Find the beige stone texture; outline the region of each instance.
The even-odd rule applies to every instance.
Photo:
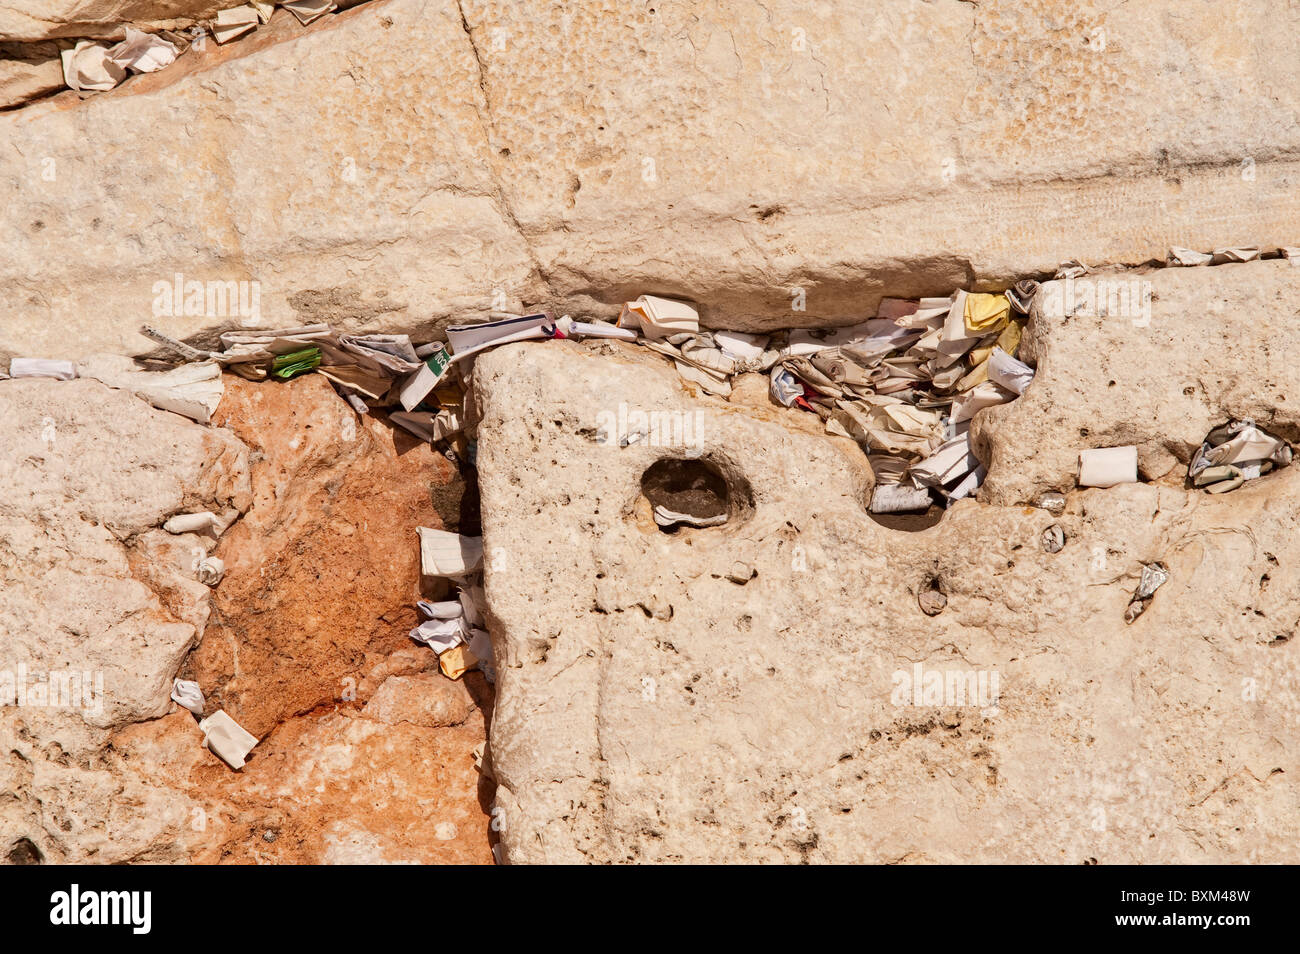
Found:
[[[1093,447],[1138,446],[1140,477],[1182,487],[1192,455],[1211,429],[1232,419],[1250,419],[1281,438],[1300,442],[1300,372],[1293,357],[1300,352],[1300,270],[1283,259],[1191,268],[1163,268],[1142,273],[1110,272],[1042,286],[1021,356],[1039,367],[1034,382],[1020,400],[980,412],[973,421],[974,447],[991,469],[980,498],[1000,504],[1032,503],[1045,490],[1067,490],[1075,487],[1079,451]]]
[[[26,45],[0,44],[0,110],[8,109],[65,88],[64,76],[57,46],[51,43]]]
[[[196,536],[177,537],[175,545],[161,551],[149,535],[171,514],[201,510],[245,510],[250,504],[248,447],[227,432],[206,429],[93,381],[0,380],[0,420],[4,420],[5,452],[0,459],[0,664],[13,689],[50,692],[0,709],[0,789],[15,796],[0,800],[0,831],[29,838],[48,858],[66,860],[164,860],[177,858],[188,816],[187,798],[104,768],[102,752],[113,731],[167,713],[173,676],[202,633],[208,610],[208,589],[195,581],[192,562],[207,551]],[[148,574],[134,572],[141,558],[152,564]],[[65,678],[70,694],[48,688]]]
[[[1297,509],[1300,469],[1291,467],[1221,498],[1152,484],[1071,493],[1062,517],[1034,508],[959,501],[934,528],[917,532],[885,529],[864,511],[872,475],[852,443],[787,425],[802,412],[693,396],[665,361],[627,348],[554,343],[503,347],[478,359],[475,375],[489,606],[500,676],[491,739],[506,853],[510,862],[1251,862],[1297,860],[1296,729],[1300,715],[1295,639],[1300,591]],[[664,534],[650,519],[641,476],[656,460],[695,455],[717,468],[730,484],[730,520],[724,527]],[[997,697],[896,695],[918,664],[926,672],[998,675]],[[665,425],[627,448],[597,441],[603,426],[638,411],[690,416],[698,442]],[[1144,563],[1165,562],[1171,577],[1132,625],[1123,619]],[[947,595],[944,611],[924,616],[917,595],[934,587]],[[1060,522],[1068,542],[1056,555],[1043,551],[1040,534]],[[737,561],[757,571],[742,585],[731,579]],[[1060,365],[1047,364],[1039,387],[1051,388]]]
[[[0,380],[0,414],[6,451],[0,455],[0,699],[22,679],[26,693],[0,710],[0,857],[68,863],[489,863],[491,783],[474,768],[474,748],[484,740],[493,692],[477,672],[454,684],[438,673],[435,653],[407,639],[419,593],[415,525],[442,525],[437,506],[458,518],[458,480],[446,462],[375,418],[359,419],[318,375],[280,385],[228,378],[217,426],[203,427],[91,380]],[[174,676],[199,680],[210,713],[223,707],[260,739],[243,770],[234,772],[204,747],[195,717],[168,700]],[[220,539],[161,530],[169,515],[205,509],[240,518]],[[226,576],[214,590],[195,581],[194,562],[210,552],[226,560]],[[69,696],[39,697],[51,674],[68,673]]]
[[[121,37],[121,24],[129,23],[141,29],[184,27],[201,19],[214,17],[219,10],[240,5],[234,0],[4,0],[0,5],[0,39],[29,42],[58,37]]]
[[[153,347],[135,329],[154,318],[157,282],[258,281],[263,327],[327,318],[343,327],[433,333],[449,322],[525,305],[610,316],[622,300],[646,292],[696,297],[710,326],[741,328],[847,323],[871,314],[881,294],[942,293],[1050,273],[1062,259],[1136,264],[1164,257],[1168,246],[1293,245],[1300,227],[1300,93],[1294,79],[1300,11],[1259,0],[1225,6],[1205,0],[1118,5],[894,0],[811,7],[798,3],[533,4],[390,0],[366,4],[303,29],[268,29],[82,102],[70,93],[0,117],[0,193],[7,206],[0,237],[16,253],[0,269],[12,299],[0,346],[60,354],[72,345],[136,353]],[[155,321],[172,334],[202,337],[246,319],[218,308]]]

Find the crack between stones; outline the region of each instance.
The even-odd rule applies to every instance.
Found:
[[[504,180],[498,172],[493,151],[493,135],[495,128],[492,112],[485,61],[474,37],[461,0],[455,0],[461,26],[467,40],[477,68],[479,89],[482,96],[482,108],[475,104],[475,109],[484,131],[484,144],[487,168],[495,186],[495,194],[490,197],[501,216],[514,230],[524,245],[535,273],[544,288],[546,300],[551,300],[555,298],[551,277],[543,266],[533,242],[521,224],[509,197]]]

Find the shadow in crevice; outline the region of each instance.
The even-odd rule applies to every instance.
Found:
[[[938,525],[947,511],[944,507],[933,503],[925,512],[878,513],[867,512],[868,516],[879,525],[887,529],[896,531],[913,532],[925,530]]]

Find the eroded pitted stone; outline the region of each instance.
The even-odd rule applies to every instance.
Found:
[[[1223,498],[1142,484],[1082,492],[1063,514],[960,500],[935,527],[911,534],[882,528],[863,512],[871,480],[860,450],[847,442],[784,424],[796,411],[748,408],[689,395],[672,368],[655,356],[554,342],[509,346],[479,357],[475,371],[489,607],[500,678],[491,740],[505,845],[511,862],[617,861],[1158,861],[1295,859],[1296,797],[1280,780],[1295,770],[1300,694],[1296,661],[1274,633],[1295,631],[1300,594],[1300,554],[1296,531],[1300,469],[1283,470],[1266,490],[1247,487]],[[679,447],[597,442],[600,417],[621,407],[663,414],[699,414],[700,455],[731,462],[752,488],[753,513],[721,527],[661,534],[638,508],[641,475],[654,460],[681,454]],[[1127,626],[1123,616],[1147,563],[1166,565],[1170,577],[1141,618]],[[919,580],[947,595],[943,613],[929,618],[917,609]],[[1043,552],[1040,537],[1055,522],[1071,543],[1057,554]],[[757,571],[743,588],[727,579],[738,559]],[[1243,695],[1244,679],[1269,689]]]
[[[990,470],[979,497],[1000,504],[1032,503],[1045,491],[1066,491],[1075,487],[1079,451],[1090,448],[1137,445],[1140,479],[1181,483],[1189,461],[1209,430],[1232,419],[1250,418],[1285,440],[1300,441],[1300,372],[1292,356],[1300,352],[1300,270],[1283,259],[1207,267],[1100,273],[1044,284],[1035,299],[1031,323],[1021,348],[1021,357],[1038,365],[1034,381],[1019,400],[979,412],[972,423],[973,445]]]
[[[175,860],[184,856],[190,805],[186,796],[104,770],[97,757],[110,732],[167,712],[172,678],[200,634],[208,611],[208,592],[193,580],[191,549],[180,542],[162,551],[144,541],[173,513],[202,509],[243,511],[251,503],[248,447],[227,432],[207,429],[93,381],[0,381],[0,412],[7,452],[0,457],[0,695],[26,689],[24,703],[8,698],[0,712],[0,788],[15,797],[0,802],[0,829],[30,838],[44,857],[57,861]],[[151,572],[140,572],[140,561],[151,564]]]

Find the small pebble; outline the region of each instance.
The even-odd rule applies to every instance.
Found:
[[[740,585],[744,585],[755,576],[755,571],[753,567],[745,563],[737,561],[733,565],[727,577],[731,581]]]
[[[1048,511],[1054,515],[1059,515],[1064,512],[1066,504],[1064,495],[1057,492],[1047,492],[1040,496],[1037,506],[1040,508]]]

